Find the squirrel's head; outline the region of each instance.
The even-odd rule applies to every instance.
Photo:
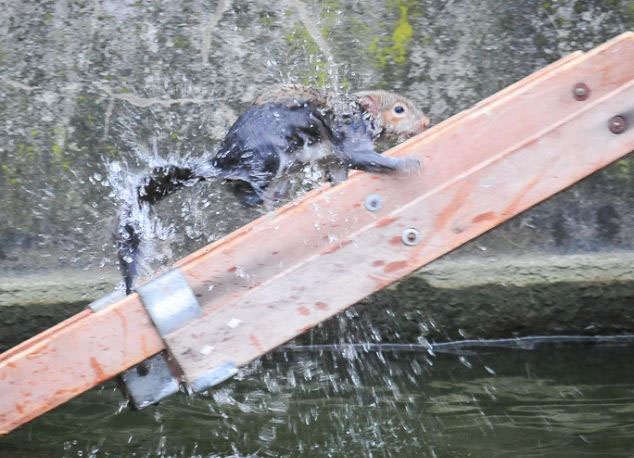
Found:
[[[422,132],[430,125],[430,120],[422,111],[415,107],[411,101],[404,97],[391,92],[380,90],[359,92],[354,94],[358,102],[365,111],[370,114],[383,130],[382,136],[399,140],[400,141],[409,138]]]

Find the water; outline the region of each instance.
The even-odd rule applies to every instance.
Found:
[[[157,407],[136,413],[123,408],[119,391],[113,383],[95,389],[0,440],[0,457],[258,457],[551,457],[631,457],[634,453],[634,366],[631,358],[634,342],[616,341],[597,344],[577,342],[548,342],[511,348],[484,346],[465,348],[437,348],[434,354],[388,347],[372,347],[369,351],[309,350],[280,351],[251,365],[234,380],[204,395],[191,398],[178,394]]]

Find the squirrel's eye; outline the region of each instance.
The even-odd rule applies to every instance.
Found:
[[[394,108],[394,112],[398,114],[401,114],[405,112],[405,108],[401,105],[396,105]]]

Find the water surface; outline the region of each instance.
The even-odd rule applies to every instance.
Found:
[[[566,457],[630,457],[634,455],[634,369],[632,361],[633,342],[593,343],[542,343],[531,349],[490,347],[484,346],[437,351],[394,351],[388,347],[364,351],[362,347],[333,350],[283,350],[251,365],[237,378],[193,399],[178,394],[157,407],[134,413],[123,407],[121,393],[113,383],[95,389],[0,440],[0,457],[327,457]]]

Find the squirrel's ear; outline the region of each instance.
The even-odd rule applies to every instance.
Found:
[[[358,98],[359,103],[364,109],[366,111],[370,113],[375,116],[379,115],[379,103],[378,96],[373,94],[364,93],[359,95],[359,100]]]

